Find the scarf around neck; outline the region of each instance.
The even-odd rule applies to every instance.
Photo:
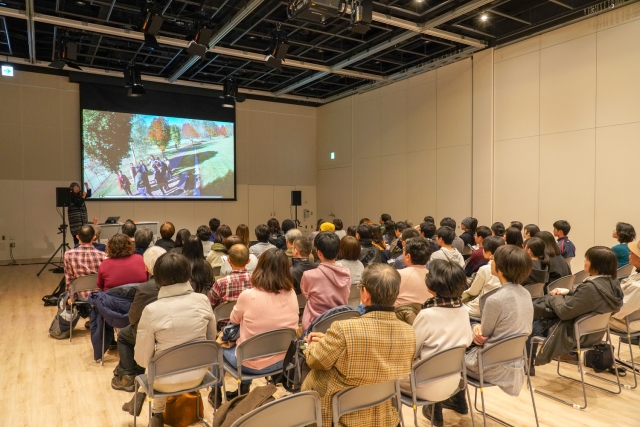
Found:
[[[424,303],[422,307],[423,309],[428,308],[435,307],[454,308],[458,308],[462,306],[461,298],[444,298],[436,296],[428,300]]]

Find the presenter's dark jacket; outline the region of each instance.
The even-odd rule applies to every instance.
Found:
[[[68,208],[68,212],[69,228],[72,236],[76,236],[83,225],[88,223],[88,216],[86,207],[84,199],[90,198],[92,193],[90,189],[86,192],[85,198],[78,197],[72,194],[71,197],[71,204]]]

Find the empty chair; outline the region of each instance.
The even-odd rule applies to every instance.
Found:
[[[629,276],[633,273],[634,267],[632,264],[629,264],[618,268],[617,273],[617,279],[621,279],[625,278]]]
[[[332,398],[332,421],[334,426],[338,426],[340,417],[346,414],[379,405],[391,399],[395,399],[394,403],[402,424],[404,427],[401,408],[401,397],[400,393],[399,380],[392,380],[381,383],[361,386],[342,390],[334,394]]]
[[[536,426],[539,426],[534,396],[528,369],[526,347],[526,342],[529,335],[523,334],[501,340],[490,347],[481,349],[478,354],[479,381],[467,375],[467,383],[475,388],[475,394],[474,403],[475,409],[483,414],[483,424],[486,427],[486,417],[491,418],[505,425],[505,422],[496,418],[485,412],[484,395],[484,388],[495,386],[492,384],[484,381],[484,371],[491,367],[515,362],[519,360],[523,360],[527,378],[527,382],[531,395],[533,409],[536,422]],[[478,389],[480,389],[482,410],[478,409],[477,402]]]
[[[70,286],[70,292],[69,299],[72,311],[72,319],[75,317],[77,310],[74,306],[74,304],[79,304],[75,302],[76,297],[76,293],[86,291],[98,290],[97,281],[97,274],[93,274],[84,276],[78,278],[73,281]],[[73,326],[73,322],[70,322],[70,331],[69,341],[71,342],[72,338]],[[86,304],[86,302],[78,302],[81,303]]]
[[[578,369],[580,373],[580,380],[579,380],[560,374],[560,361],[558,360],[557,372],[559,376],[575,382],[580,382],[582,386],[584,401],[584,406],[579,405],[559,398],[557,396],[535,389],[535,392],[578,409],[585,409],[587,405],[586,385],[593,387],[611,394],[619,394],[621,391],[621,385],[617,369],[614,369],[616,374],[617,382],[587,373],[587,375],[594,376],[600,380],[618,385],[618,391],[616,392],[585,382],[583,363],[584,352],[593,349],[593,347],[582,347],[580,344],[581,338],[588,335],[602,332],[606,332],[606,343],[611,344],[610,333],[608,323],[612,313],[604,313],[602,314],[587,314],[576,319],[574,323],[574,339],[577,344],[573,351],[576,351],[578,355]],[[535,344],[541,344],[545,342],[545,337],[535,336],[531,338],[531,348]],[[612,358],[614,357],[612,346],[611,348]],[[531,349],[530,354],[534,351]]]
[[[536,284],[527,285],[523,287],[531,294],[532,299],[540,298],[540,297],[544,296],[544,290],[545,284],[543,283],[534,283]]]
[[[619,337],[618,348],[618,356],[617,360],[631,368],[634,376],[634,386],[632,387],[625,384],[625,388],[632,389],[637,388],[637,375],[632,348],[631,338],[640,337],[640,332],[631,332],[630,326],[632,322],[640,321],[640,310],[636,310],[625,317],[626,331],[618,331],[613,329],[609,330],[611,334]],[[623,337],[627,337],[630,355],[630,361],[620,359],[620,348],[622,344],[621,339]]]
[[[312,326],[312,332],[319,332],[326,333],[326,332],[334,322],[338,321],[351,319],[360,316],[359,312],[354,310],[350,310],[341,312],[328,316]]]
[[[547,285],[546,289],[545,294],[547,294],[552,290],[558,288],[565,288],[571,290],[573,289],[574,277],[575,276],[565,276],[552,282]]]
[[[589,273],[583,270],[577,272],[573,275],[574,279],[573,284],[575,284],[582,283],[588,276],[589,278]]]
[[[308,391],[283,397],[260,407],[243,416],[234,422],[230,427],[263,427],[267,426],[290,427],[301,427],[316,423],[316,427],[322,427],[322,418],[320,398],[318,393],[314,391]]]
[[[348,303],[349,306],[354,307],[358,306],[360,303],[360,293],[357,287],[357,285],[352,285],[351,288]]]
[[[230,301],[220,305],[216,307],[213,311],[214,316],[217,322],[221,320],[228,319],[230,318],[230,315],[237,302],[238,301]]]
[[[138,384],[148,396],[149,424],[151,420],[151,400],[154,398],[180,395],[192,391],[198,391],[203,388],[212,387],[217,390],[215,386],[223,377],[221,366],[223,361],[221,347],[214,341],[195,341],[176,346],[153,356],[148,366],[146,374],[136,376],[134,384]],[[158,378],[206,367],[211,367],[211,372],[206,372],[201,384],[191,389],[168,393],[161,393],[153,389],[154,381]],[[196,403],[196,412],[200,421],[208,425],[204,419],[200,418],[200,412],[197,398]],[[138,393],[134,393],[134,407],[137,407],[137,397]],[[134,414],[134,427],[135,427],[137,418]]]

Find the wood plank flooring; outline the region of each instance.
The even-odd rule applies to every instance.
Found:
[[[121,427],[133,425],[132,417],[121,410],[122,404],[130,399],[133,394],[110,389],[113,368],[117,365],[117,352],[107,353],[103,367],[93,361],[89,334],[80,321],[75,330],[73,342],[51,339],[48,335],[48,329],[56,311],[56,307],[44,307],[40,298],[54,289],[62,275],[45,271],[38,279],[36,275],[41,265],[0,267],[0,427],[64,426],[69,427]],[[587,389],[589,408],[581,411],[536,394],[536,400],[540,425],[557,427],[580,426],[640,426],[640,390],[623,390],[620,395],[612,395],[593,389]],[[535,426],[529,391],[525,387],[518,398],[509,397],[496,388],[487,389],[485,393],[487,408],[490,413],[516,426]],[[535,388],[548,390],[560,397],[582,399],[581,385],[557,377],[554,363],[537,369],[537,376],[533,378]],[[445,426],[471,426],[471,419],[445,410]],[[406,406],[402,412],[407,426],[413,425],[413,412]],[[577,376],[576,367],[563,364],[563,372]],[[140,426],[146,426],[146,407],[138,420]],[[211,420],[212,408],[205,402],[205,416]],[[429,426],[427,420],[419,413],[419,426]],[[630,373],[622,380],[624,384],[634,384]],[[640,349],[634,347],[636,362],[640,362]],[[628,347],[623,345],[621,354],[628,359]],[[227,377],[227,386],[235,390],[235,383]],[[482,417],[476,413],[476,423],[482,424]],[[488,419],[487,426],[500,425]],[[602,385],[598,380],[588,379]]]

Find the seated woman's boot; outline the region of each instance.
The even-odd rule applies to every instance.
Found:
[[[150,421],[149,427],[164,427],[163,413],[153,413],[151,419],[151,423]]]
[[[452,410],[460,414],[464,415],[468,414],[468,406],[465,394],[465,390],[462,390],[457,393],[445,401],[441,402],[442,408]]]
[[[216,387],[212,387],[208,397],[208,401],[211,405],[213,408],[217,409],[221,406],[222,402],[222,388],[223,387],[220,386]],[[217,390],[217,399],[216,396],[216,388]]]
[[[433,422],[433,426],[438,427],[442,427],[444,424],[443,420],[442,407],[441,403],[436,403],[435,406]],[[422,406],[422,411],[423,415],[426,419],[431,420],[432,405]]]
[[[244,385],[246,384],[240,384],[240,390],[242,394],[243,395],[248,394],[250,390],[250,384]],[[227,391],[226,394],[227,401],[231,400],[238,396],[238,390],[231,392]]]

